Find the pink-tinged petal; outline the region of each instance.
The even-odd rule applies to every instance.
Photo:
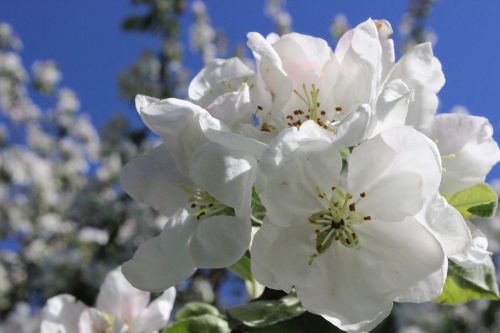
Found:
[[[170,316],[175,301],[176,291],[173,287],[167,290],[160,296],[153,301],[141,314],[134,322],[130,324],[131,330],[133,332],[154,332],[164,328],[169,320]]]
[[[377,94],[378,85],[381,78],[381,63],[382,49],[379,41],[378,32],[375,24],[370,18],[356,27],[344,35],[339,42],[335,51],[335,55],[340,65],[340,74],[336,85],[329,93],[333,93],[336,104],[345,111],[343,114],[348,114],[364,103],[372,104]]]
[[[114,270],[108,273],[100,289],[97,297],[96,308],[111,315],[116,318],[124,322],[129,322],[140,315],[141,312],[146,308],[149,303],[150,295],[149,293],[138,289],[132,286],[123,275],[120,266]]]

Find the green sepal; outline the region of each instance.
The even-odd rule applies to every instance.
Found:
[[[486,262],[472,267],[463,267],[450,260],[448,268],[448,275],[442,293],[434,302],[453,305],[465,303],[474,299],[482,299],[497,300],[499,297],[499,292],[495,274],[495,268],[490,257]]]
[[[279,300],[265,300],[252,302],[247,304],[232,308],[227,311],[228,316],[235,321],[247,327],[257,328],[260,327],[265,327],[294,318],[305,312],[305,311],[297,297],[293,295],[289,295]]]
[[[171,326],[163,330],[162,333],[228,333],[231,331],[228,324],[226,320],[225,320],[219,316],[208,314],[198,316],[190,317],[186,319],[180,320],[176,322]]]
[[[237,262],[229,267],[227,268],[234,273],[239,277],[245,281],[246,288],[249,295],[252,299],[258,298],[263,292],[265,287],[255,280],[251,271],[251,264],[249,254],[247,253]]]
[[[218,316],[220,314],[217,308],[209,304],[201,302],[189,302],[182,308],[177,312],[176,316],[176,320],[182,320],[207,314],[212,315]]]

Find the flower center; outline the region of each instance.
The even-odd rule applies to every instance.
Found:
[[[188,187],[184,187],[184,190],[191,195],[188,201],[191,209],[191,214],[195,216],[198,220],[204,217],[223,215],[226,216],[235,216],[235,212],[233,208],[227,206],[220,202],[205,191],[198,189],[193,189]]]
[[[306,84],[302,84],[302,93],[294,89],[293,92],[305,105],[305,111],[302,109],[297,109],[285,117],[286,118],[290,127],[299,126],[304,122],[308,120],[312,120],[322,127],[326,129],[330,123],[334,122],[334,119],[329,119],[331,118],[327,111],[326,111],[321,108],[321,104],[319,100],[319,94],[320,90],[313,84],[311,84],[311,89],[307,90]],[[342,112],[342,107],[336,107],[335,112]]]
[[[326,204],[326,209],[313,213],[307,221],[320,227],[315,230],[316,236],[316,251],[311,257],[310,265],[316,256],[317,257],[323,253],[331,246],[334,241],[340,241],[341,244],[349,248],[356,248],[359,244],[359,238],[353,226],[371,220],[371,217],[356,211],[356,203],[367,195],[363,191],[355,202],[352,195],[337,187],[332,187],[333,194],[329,197],[317,187],[316,189],[319,198]]]

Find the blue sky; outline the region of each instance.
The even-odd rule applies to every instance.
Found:
[[[89,113],[99,126],[114,113],[125,113],[135,124],[140,122],[130,104],[119,99],[116,84],[116,76],[133,61],[144,47],[156,47],[154,39],[141,34],[125,34],[120,29],[120,22],[129,14],[137,13],[139,9],[130,5],[128,0],[105,1],[101,0],[70,1],[52,0],[0,0],[0,21],[10,22],[25,44],[22,55],[27,67],[36,59],[52,59],[58,62],[64,75],[63,84],[77,91],[82,101],[83,111]],[[498,101],[500,94],[500,34],[498,26],[500,15],[500,0],[441,0],[435,7],[429,23],[437,34],[439,39],[434,51],[442,63],[447,82],[440,94],[441,103],[440,111],[447,111],[454,105],[464,105],[474,114],[488,117],[493,124],[496,132],[495,137],[499,140],[500,107]],[[287,7],[294,19],[293,26],[295,31],[322,37],[329,40],[329,23],[336,13],[345,13],[351,24],[357,24],[369,17],[388,19],[396,29],[409,1],[385,0],[381,1],[365,0],[318,0],[310,1],[289,0]],[[247,31],[272,32],[273,23],[263,14],[264,0],[205,0],[214,26],[224,31],[231,45],[244,42]],[[186,48],[185,65],[195,74],[201,67],[200,59]],[[193,17],[188,13],[183,20],[186,27]],[[491,176],[500,177],[500,167],[496,167]]]

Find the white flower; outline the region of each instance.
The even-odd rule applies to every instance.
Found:
[[[122,169],[121,182],[124,189],[135,199],[151,205],[160,212],[169,217],[160,235],[142,244],[132,259],[124,264],[123,269],[125,275],[133,285],[144,290],[159,291],[170,287],[193,274],[196,268],[221,268],[232,264],[242,257],[249,245],[251,230],[249,211],[250,207],[250,196],[254,178],[255,167],[249,163],[244,154],[235,152],[231,155],[225,155],[225,149],[216,144],[208,143],[194,158],[193,165],[190,171],[193,181],[178,170],[165,145],[160,145],[148,153],[138,157],[130,162]],[[211,172],[205,173],[208,169],[198,170],[197,165],[208,165]],[[208,192],[197,188],[209,189]]]
[[[54,61],[49,60],[45,61],[35,61],[32,66],[33,74],[34,72],[34,79],[37,84],[45,90],[51,91],[54,87],[56,85],[61,81],[62,75],[58,68],[57,64]]]
[[[369,137],[388,129],[406,124],[419,126],[428,122],[437,109],[437,93],[445,82],[439,61],[433,56],[430,44],[417,45],[395,64],[393,40],[389,39],[393,29],[387,21],[373,21],[369,19],[343,35],[333,53],[324,40],[294,33],[285,35],[280,38],[271,34],[267,39],[256,33],[248,33],[248,44],[253,51],[257,61],[257,76],[251,90],[251,98],[255,112],[261,122],[261,129],[280,132],[284,127],[297,126],[309,119],[314,120],[323,127],[335,130],[337,123],[362,108],[372,115],[365,136]]]
[[[176,293],[174,288],[167,290],[159,297],[149,304],[150,294],[132,287],[122,274],[118,267],[107,275],[98,295],[95,308],[88,308],[82,303],[70,295],[59,295],[49,299],[42,312],[43,320],[41,326],[41,333],[72,333],[76,332],[87,333],[100,332],[143,333],[153,333],[166,326],[174,303]]]
[[[422,131],[431,139],[434,140],[443,158],[443,167],[444,169],[440,192],[444,194],[451,194],[479,183],[484,182],[486,176],[494,165],[500,161],[500,151],[498,145],[493,138],[493,130],[491,125],[486,118],[461,114],[441,114],[434,117],[433,122]]]
[[[421,134],[408,127],[394,129],[374,137],[355,147],[348,161],[348,170],[345,179],[340,176],[342,163],[337,146],[327,137],[320,133],[320,127],[308,122],[298,130],[292,129],[284,132],[263,156],[261,163],[261,198],[267,209],[267,218],[252,244],[252,270],[259,281],[269,287],[289,291],[293,286],[306,310],[319,314],[343,330],[360,331],[372,329],[390,313],[393,300],[419,302],[429,300],[440,294],[446,274],[447,262],[441,243],[417,220],[416,215],[421,211],[427,198],[437,195],[440,178],[441,164],[435,145]],[[314,137],[308,132],[319,133]]]

